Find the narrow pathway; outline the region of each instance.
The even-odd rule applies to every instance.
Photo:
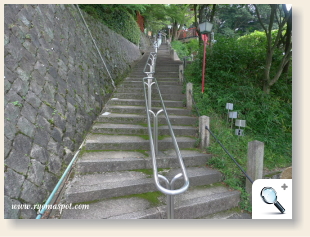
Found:
[[[149,153],[149,146],[142,79],[146,75],[142,72],[148,56],[146,53],[141,60],[135,67],[132,72],[117,89],[96,121],[87,137],[86,143],[79,157],[74,169],[74,174],[67,184],[61,203],[84,203],[89,204],[89,210],[64,210],[58,218],[67,219],[101,219],[105,218],[120,219],[166,218],[166,197],[156,190],[153,179],[151,159]],[[222,176],[218,171],[209,168],[205,165],[210,156],[199,152],[195,147],[197,134],[198,118],[193,116],[190,111],[184,107],[185,97],[178,79],[178,67],[181,62],[172,60],[168,51],[167,46],[163,44],[158,51],[156,70],[156,77],[163,96],[170,120],[173,127],[190,180],[190,188],[185,193],[175,197],[175,218],[179,219],[208,218],[213,218],[216,213],[228,210],[237,206],[240,199],[240,193],[229,189],[221,184]],[[157,160],[159,172],[168,177],[173,177],[179,170],[168,129],[163,116],[159,118],[159,154]],[[152,107],[160,110],[158,97],[154,94]],[[223,214],[220,218],[229,218],[232,214]]]

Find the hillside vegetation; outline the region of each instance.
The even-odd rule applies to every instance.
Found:
[[[213,132],[244,169],[246,169],[247,151],[248,142],[255,140],[263,142],[265,146],[264,163],[265,170],[271,170],[281,167],[286,167],[292,165],[292,69],[290,65],[288,73],[283,73],[278,81],[272,88],[271,92],[267,94],[263,91],[262,72],[264,65],[266,38],[262,32],[256,32],[240,37],[230,38],[223,36],[217,38],[217,42],[207,48],[206,76],[204,93],[201,92],[203,48],[201,46],[196,59],[185,68],[185,80],[194,84],[194,97],[196,104],[196,108],[199,114],[209,116],[211,121],[210,127]],[[214,156],[207,165],[220,169],[223,173],[225,182],[232,187],[242,191],[243,199],[243,209],[250,210],[249,201],[245,189],[245,177],[223,150],[212,138],[211,145],[208,149]],[[231,121],[227,119],[226,103],[234,103],[234,111],[238,111],[238,118],[246,121],[245,136],[239,138],[234,134],[235,126],[231,130]],[[194,42],[198,45],[198,40],[192,40],[190,44],[171,43],[181,56],[191,55]],[[270,73],[276,73],[276,67],[280,62],[281,50],[277,50],[273,58],[274,62]]]

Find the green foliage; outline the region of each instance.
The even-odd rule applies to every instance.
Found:
[[[20,107],[22,107],[22,104],[18,101],[13,101],[15,102],[10,102],[14,105]]]
[[[176,51],[180,59],[181,59],[189,55],[188,49],[187,49],[186,45],[179,41],[173,41],[171,44],[172,48]]]
[[[185,71],[185,75],[188,80],[196,84],[194,94],[196,102],[201,114],[210,116],[210,112],[221,115],[225,121],[225,107],[226,103],[234,103],[234,111],[238,111],[239,118],[247,120],[247,134],[251,135],[253,139],[261,141],[265,143],[265,166],[269,168],[273,168],[277,166],[285,166],[291,162],[292,152],[292,85],[290,80],[284,80],[284,75],[275,85],[270,94],[265,94],[262,90],[262,85],[260,79],[264,63],[264,54],[266,42],[264,35],[260,32],[255,32],[249,35],[241,37],[237,39],[219,38],[217,43],[213,45],[212,49],[208,48],[208,53],[206,75],[206,84],[205,93],[201,94],[200,89],[201,85],[201,52],[197,60],[190,64]],[[280,59],[274,57],[275,61]]]
[[[183,43],[179,41],[173,41],[171,44],[172,48],[176,51],[180,59],[182,59],[185,57],[189,56],[193,53],[197,52],[199,48],[199,41],[196,39],[192,39],[187,43]]]
[[[135,44],[139,44],[140,36],[140,30],[138,26],[134,17],[136,10],[141,10],[145,9],[143,6],[139,7],[138,4],[84,4],[79,7],[89,14],[96,18],[100,20],[105,24],[111,29],[120,34],[124,37],[130,41]]]
[[[198,52],[199,48],[199,40],[197,39],[192,39],[187,43],[186,44],[187,48],[190,54],[196,52]]]
[[[238,38],[218,37],[215,44],[207,49],[207,61],[205,85],[205,93],[201,93],[202,50],[200,49],[199,54],[194,62],[188,65],[185,71],[186,80],[194,84],[194,96],[200,115],[208,115],[211,119],[210,128],[222,143],[242,167],[246,170],[247,148],[248,141],[258,140],[265,143],[264,160],[264,168],[271,169],[290,166],[292,162],[292,97],[291,68],[287,75],[282,75],[278,82],[273,86],[270,94],[263,93],[261,76],[264,69],[266,53],[266,40],[263,32],[255,32],[251,34]],[[233,188],[242,190],[242,208],[249,210],[249,201],[244,190],[245,184],[245,176],[217,143],[213,140],[208,150],[213,154],[213,158],[209,161],[209,165],[218,169],[224,174],[224,181]],[[245,136],[237,138],[230,128],[230,121],[227,123],[227,111],[225,107],[226,103],[233,103],[239,118],[246,120]],[[277,50],[273,59],[275,64],[280,63],[280,49]],[[275,73],[275,66],[271,68]]]

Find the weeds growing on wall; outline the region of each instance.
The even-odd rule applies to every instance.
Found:
[[[117,33],[122,35],[122,36],[138,46],[140,37],[140,30],[138,25],[134,17],[135,11],[133,10],[129,10],[122,5],[118,4],[114,5],[115,4],[83,4],[79,5],[81,9],[96,18],[100,20],[111,29]]]

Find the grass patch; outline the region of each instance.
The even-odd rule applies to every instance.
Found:
[[[138,152],[142,154],[143,156],[148,157],[149,157],[149,155],[147,151],[145,150],[138,150],[140,149],[136,150],[86,150],[85,146],[84,146],[81,151],[80,154],[81,155],[83,155],[85,153],[102,152],[119,152],[117,151],[126,152]]]
[[[121,199],[137,198],[141,198],[147,200],[151,205],[152,206],[157,206],[161,204],[161,202],[159,199],[162,195],[165,195],[158,191],[154,191],[156,192],[151,192],[145,193],[128,195],[119,197],[113,197],[111,198],[112,200]],[[74,205],[83,204],[90,204],[97,203],[103,201],[108,200],[110,199],[98,199],[96,200],[88,201],[86,202],[74,203]]]
[[[154,176],[153,175],[153,169],[138,169],[136,170],[131,170],[129,171],[141,172],[149,176],[150,177]],[[158,173],[168,172],[167,171],[167,169],[159,168],[157,169]]]
[[[165,194],[163,194],[159,191],[155,192],[153,192],[138,194],[132,195],[132,197],[136,197],[144,199],[148,201],[149,201],[152,206],[157,206],[161,203],[159,199],[160,197],[164,195]]]

